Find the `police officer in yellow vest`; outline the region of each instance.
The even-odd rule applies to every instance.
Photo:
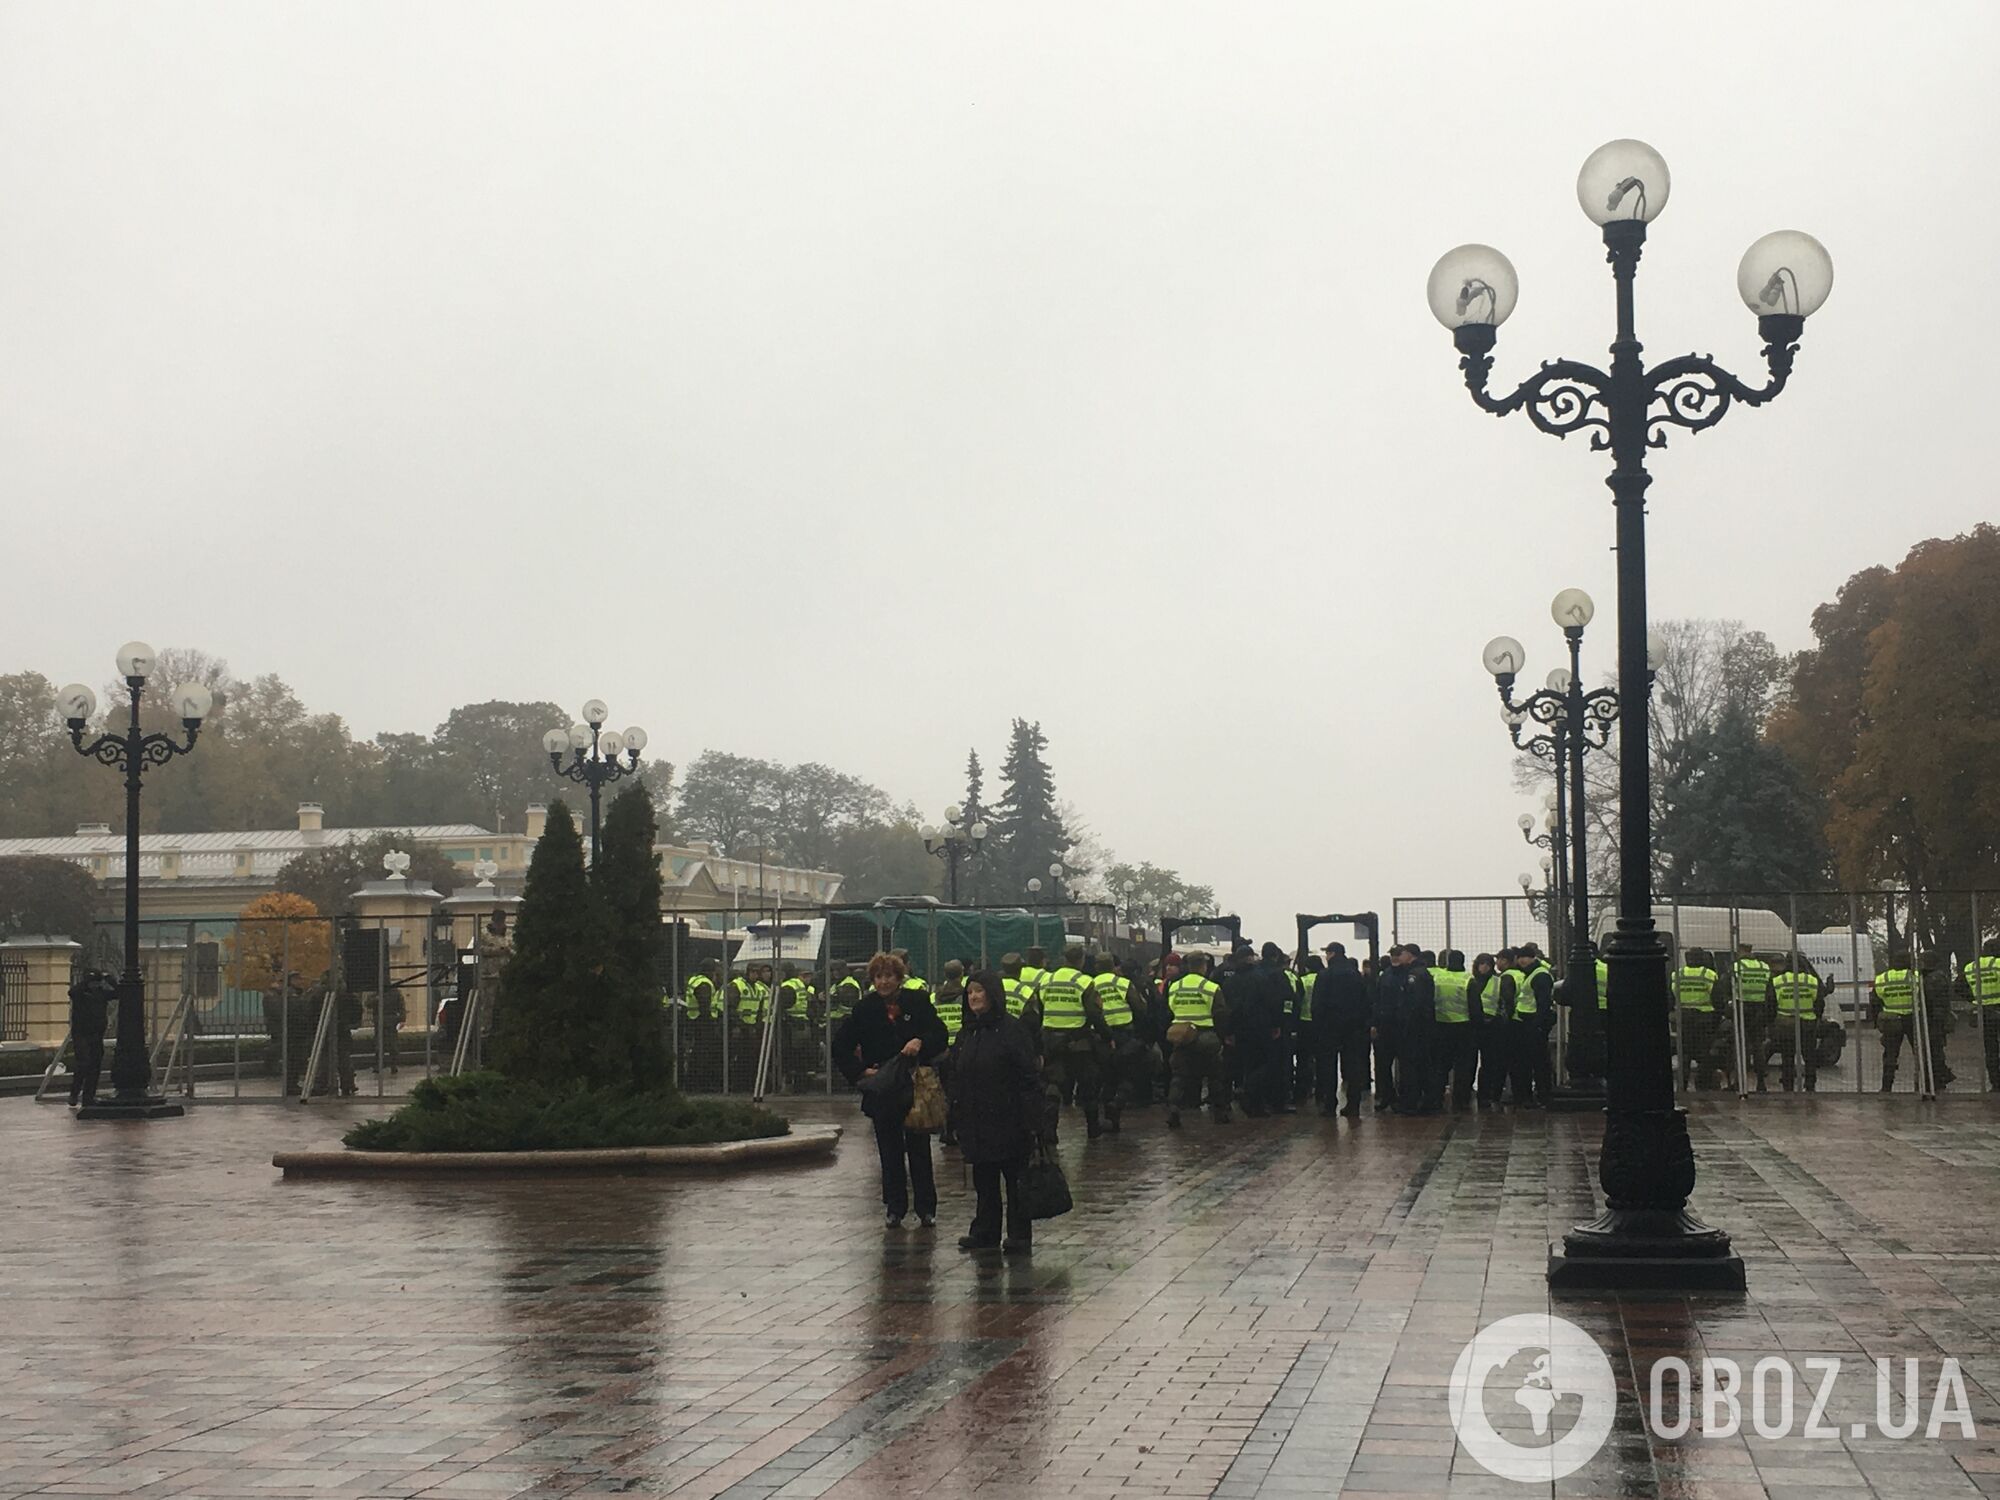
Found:
[[[1918,1045],[1915,1028],[1915,1001],[1917,974],[1909,965],[1907,954],[1898,952],[1890,957],[1890,967],[1876,975],[1871,987],[1871,1010],[1881,1038],[1882,1054],[1881,1092],[1892,1092],[1903,1043],[1908,1040],[1914,1053]]]
[[[726,988],[725,1012],[729,1029],[728,1039],[730,1088],[747,1093],[752,1088],[762,1041],[761,1035],[770,1000],[770,989],[763,979],[766,969],[762,964],[752,962],[730,980]]]
[[[1740,1085],[1745,1070],[1755,1070],[1757,1091],[1765,1091],[1767,1087],[1766,1064],[1768,1055],[1765,1039],[1772,1021],[1773,1008],[1772,985],[1773,971],[1771,965],[1755,953],[1750,944],[1742,943],[1731,969],[1732,1000],[1741,1015],[1746,1059],[1741,1059],[1732,1071]]]
[[[835,981],[828,999],[827,1011],[829,1024],[836,1027],[850,1015],[862,995],[866,965],[853,963],[842,976]]]
[[[1478,1058],[1477,1029],[1469,998],[1469,977],[1465,968],[1465,956],[1460,950],[1446,949],[1438,955],[1438,964],[1430,969],[1434,992],[1434,1020],[1428,1108],[1443,1108],[1447,1074],[1450,1078],[1450,1097],[1452,1112],[1461,1112],[1471,1106]]]
[[[1680,1071],[1682,1084],[1702,1092],[1715,1085],[1715,1048],[1719,1032],[1718,986],[1720,978],[1706,949],[1696,947],[1686,950],[1684,962],[1674,975],[1680,1038]]]
[[[1768,1051],[1759,1060],[1759,1073],[1762,1077],[1770,1050],[1778,1053],[1781,1059],[1781,1086],[1786,1092],[1795,1089],[1795,1055],[1803,1054],[1806,1092],[1816,1092],[1818,1034],[1823,1004],[1823,989],[1819,977],[1806,957],[1794,955],[1782,960],[1772,976],[1774,1016],[1766,1035]]]
[[[1031,986],[1023,979],[1023,959],[1019,953],[1009,952],[1001,960],[1002,981],[1008,1013],[1028,1025],[1039,1054],[1040,1048],[1040,1010]]]
[[[1990,1088],[2000,1092],[2000,938],[1987,940],[1982,954],[1962,966],[1962,975],[1980,1029],[1986,1070]]]
[[[723,1021],[717,987],[720,966],[712,960],[699,965],[687,979],[680,1002],[678,1087],[692,1091],[705,1091],[721,1087],[720,1046]]]
[[[1210,977],[1211,960],[1205,953],[1188,954],[1185,969],[1168,987],[1167,1001],[1171,1022],[1168,1030],[1174,1091],[1165,1123],[1172,1129],[1181,1126],[1183,1109],[1199,1110],[1205,1083],[1213,1119],[1216,1124],[1230,1123],[1229,1083],[1223,1038],[1228,1020],[1219,985]]]
[[[964,1005],[965,971],[962,961],[954,959],[946,962],[941,983],[933,999],[933,1006],[944,1025],[949,1038],[955,1041],[964,1023]]]
[[[1507,1013],[1502,1001],[1503,974],[1513,964],[1514,949],[1504,947],[1496,954],[1475,955],[1467,980],[1468,1008],[1474,1013],[1479,1057],[1476,1096],[1480,1108],[1497,1107],[1501,1102],[1509,1067],[1511,1039],[1506,1029]]]
[[[1546,1108],[1551,1088],[1551,1064],[1548,1037],[1553,1025],[1553,974],[1536,944],[1522,944],[1516,952],[1513,971],[1503,978],[1502,1001],[1509,1014],[1508,1024],[1513,1045],[1510,1072],[1513,1082],[1513,1102],[1516,1108]]]
[[[1120,1132],[1125,1103],[1142,1104],[1150,1100],[1150,1077],[1140,1077],[1138,1070],[1146,1066],[1151,1049],[1144,1040],[1144,1030],[1134,1004],[1133,987],[1110,956],[1099,954],[1092,961],[1092,985],[1102,1023],[1099,1061],[1104,1127],[1112,1135]]]
[[[1044,1052],[1048,1076],[1066,1105],[1073,1101],[1083,1108],[1088,1138],[1094,1139],[1102,1134],[1099,1105],[1103,1019],[1090,978],[1083,970],[1086,959],[1082,946],[1073,945],[1066,949],[1059,966],[1044,973],[1039,987]]]

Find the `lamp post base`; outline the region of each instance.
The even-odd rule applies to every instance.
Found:
[[[1601,1111],[1606,1108],[1606,1096],[1602,1079],[1596,1078],[1570,1082],[1553,1088],[1547,1105],[1551,1112],[1574,1113]]]
[[[1561,1250],[1550,1250],[1547,1281],[1554,1291],[1636,1290],[1655,1291],[1745,1291],[1747,1284],[1744,1263],[1731,1250],[1728,1234],[1706,1225],[1689,1212],[1643,1209],[1611,1209],[1588,1225],[1578,1226],[1565,1236]]]
[[[103,1120],[147,1120],[180,1117],[185,1114],[184,1105],[161,1096],[148,1094],[126,1099],[102,1099],[80,1106],[75,1113],[78,1119]]]

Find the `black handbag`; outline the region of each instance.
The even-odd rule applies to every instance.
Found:
[[[1018,1194],[1029,1218],[1035,1220],[1051,1219],[1070,1212],[1074,1205],[1072,1194],[1060,1164],[1045,1148],[1038,1147],[1034,1155],[1022,1170],[1018,1180]]]
[[[862,1111],[871,1119],[902,1119],[910,1110],[915,1094],[907,1059],[899,1053],[878,1067],[873,1075],[864,1077],[858,1082]]]

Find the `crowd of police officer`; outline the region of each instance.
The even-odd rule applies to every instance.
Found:
[[[1381,966],[1351,958],[1337,941],[1292,963],[1277,945],[1239,945],[1218,963],[1207,952],[1173,953],[1150,963],[1069,946],[1052,959],[1040,947],[1004,956],[1000,970],[1008,1012],[1028,1024],[1046,1080],[1064,1105],[1079,1108],[1089,1137],[1121,1131],[1126,1111],[1164,1102],[1170,1129],[1206,1107],[1215,1122],[1290,1114],[1315,1103],[1322,1114],[1358,1118],[1371,1096],[1375,1110],[1420,1114],[1508,1103],[1531,1108],[1547,1102],[1556,989],[1549,965],[1533,943],[1473,959],[1398,944]],[[760,1056],[770,1059],[765,1083],[798,1086],[821,1063],[820,1036],[837,1032],[863,994],[866,965],[843,967],[824,991],[809,970],[753,959],[725,983],[716,964],[692,973],[676,1003],[690,1024],[681,1028],[682,1076],[693,1085],[726,1077],[733,1092],[752,1088]],[[935,988],[912,975],[905,983],[923,992],[954,1041],[964,1024],[965,968],[956,961],[945,964]]]
[[[1827,1020],[1828,985],[1805,955],[1783,952],[1766,959],[1745,943],[1732,960],[1690,947],[1673,979],[1680,1016],[1682,1081],[1698,1091],[1720,1086],[1767,1091],[1774,1056],[1781,1090],[1816,1092],[1819,1068],[1839,1055],[1839,1022]],[[1946,1087],[1957,1078],[1945,1055],[1956,999],[1975,1009],[1989,1088],[2000,1090],[2000,939],[1992,939],[1953,976],[1934,952],[1914,961],[1909,949],[1895,949],[1871,982],[1867,1010],[1881,1046],[1880,1092],[1892,1092],[1906,1050],[1933,1090]],[[1735,1027],[1740,1012],[1741,1052]]]
[[[1553,1085],[1552,1038],[1566,996],[1545,955],[1533,941],[1476,956],[1393,945],[1379,965],[1334,943],[1292,962],[1276,944],[1240,945],[1218,961],[1206,952],[1172,953],[1150,963],[1070,946],[1051,959],[1040,947],[1002,958],[1007,1011],[1028,1023],[1050,1084],[1082,1113],[1088,1135],[1119,1132],[1126,1111],[1164,1102],[1169,1128],[1205,1107],[1216,1122],[1290,1114],[1314,1104],[1322,1114],[1358,1118],[1365,1109],[1418,1115],[1475,1108],[1547,1106]],[[1745,944],[1733,958],[1690,947],[1674,971],[1680,1082],[1693,1090],[1749,1088],[1815,1091],[1828,1051],[1827,986],[1806,956],[1760,955]],[[822,1067],[821,1037],[838,1028],[863,993],[866,964],[837,967],[827,988],[805,967],[751,961],[724,983],[717,964],[696,969],[678,1001],[685,1019],[713,1024],[682,1027],[682,1076],[695,1086],[724,1077],[725,1032],[730,1090],[750,1091],[769,1018],[776,1018],[767,1085],[799,1088]],[[1913,967],[1906,953],[1894,952],[1871,986],[1869,1015],[1882,1043],[1881,1091],[1893,1090],[1902,1056],[1928,1057],[1937,1087],[1954,1081],[1944,1057],[1950,994],[1978,1006],[1989,1085],[2000,1091],[2000,939],[1953,974]],[[965,967],[953,960],[933,988],[914,975],[954,1040],[964,1023]],[[1604,1007],[1607,975],[1596,962],[1595,1004]],[[1918,987],[1930,998],[1920,1052]]]

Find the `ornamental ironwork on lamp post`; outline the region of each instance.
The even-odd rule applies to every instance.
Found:
[[[581,720],[567,729],[551,729],[543,738],[543,745],[556,772],[588,788],[590,807],[590,863],[594,866],[599,844],[602,788],[624,777],[638,774],[640,755],[648,740],[644,730],[634,725],[622,733],[601,728],[609,712],[603,700],[592,699],[583,704]]]
[[[1690,354],[1647,368],[1634,326],[1634,282],[1649,223],[1669,201],[1670,177],[1660,155],[1641,142],[1618,139],[1591,153],[1577,179],[1578,202],[1602,232],[1615,285],[1616,323],[1608,370],[1568,359],[1550,360],[1511,393],[1497,396],[1487,390],[1497,330],[1518,300],[1518,279],[1505,256],[1485,245],[1463,245],[1442,257],[1430,274],[1426,297],[1436,318],[1452,331],[1468,391],[1481,409],[1500,416],[1523,410],[1538,429],[1558,437],[1587,432],[1591,449],[1611,454],[1618,578],[1618,652],[1623,744],[1632,752],[1621,755],[1619,920],[1604,952],[1608,972],[1606,1128],[1599,1169],[1608,1211],[1571,1231],[1550,1259],[1549,1282],[1560,1287],[1742,1288],[1745,1275],[1727,1237],[1686,1211],[1697,1173],[1685,1116],[1674,1101],[1666,947],[1652,913],[1648,707],[1645,690],[1647,625],[1645,535],[1646,451],[1665,446],[1670,428],[1699,431],[1716,424],[1736,404],[1759,406],[1781,393],[1789,378],[1805,319],[1822,305],[1833,283],[1830,257],[1815,238],[1793,230],[1766,235],[1750,246],[1737,269],[1738,292],[1758,319],[1769,380],[1752,387],[1705,355]]]
[[[1516,822],[1525,843],[1544,852],[1543,863],[1546,870],[1553,870],[1553,893],[1557,908],[1562,909],[1565,897],[1562,870],[1564,858],[1565,833],[1555,804],[1560,800],[1553,790],[1549,795],[1550,806],[1544,811],[1542,822],[1543,833],[1534,833],[1535,819],[1531,813],[1522,813]],[[1559,951],[1566,935],[1565,930],[1556,930],[1551,936],[1552,951]]]
[[[144,985],[139,959],[140,811],[143,772],[191,751],[212,705],[211,690],[197,682],[176,688],[172,699],[186,738],[180,743],[168,734],[142,732],[140,717],[144,688],[156,665],[155,652],[143,642],[133,641],[120,648],[116,663],[129,691],[129,718],[123,732],[104,732],[86,745],[83,735],[97,704],[94,691],[76,682],[62,688],[57,697],[75,750],[123,773],[126,793],[123,965],[118,985],[117,1040],[111,1071],[113,1098],[81,1106],[79,1118],[146,1119],[180,1116],[184,1107],[150,1091],[151,1071],[147,1050]]]
[[[984,821],[968,821],[962,809],[954,804],[946,807],[944,826],[926,825],[921,831],[927,852],[945,861],[948,869],[948,895],[950,904],[956,906],[959,901],[959,862],[978,857],[988,835],[988,828]]]

